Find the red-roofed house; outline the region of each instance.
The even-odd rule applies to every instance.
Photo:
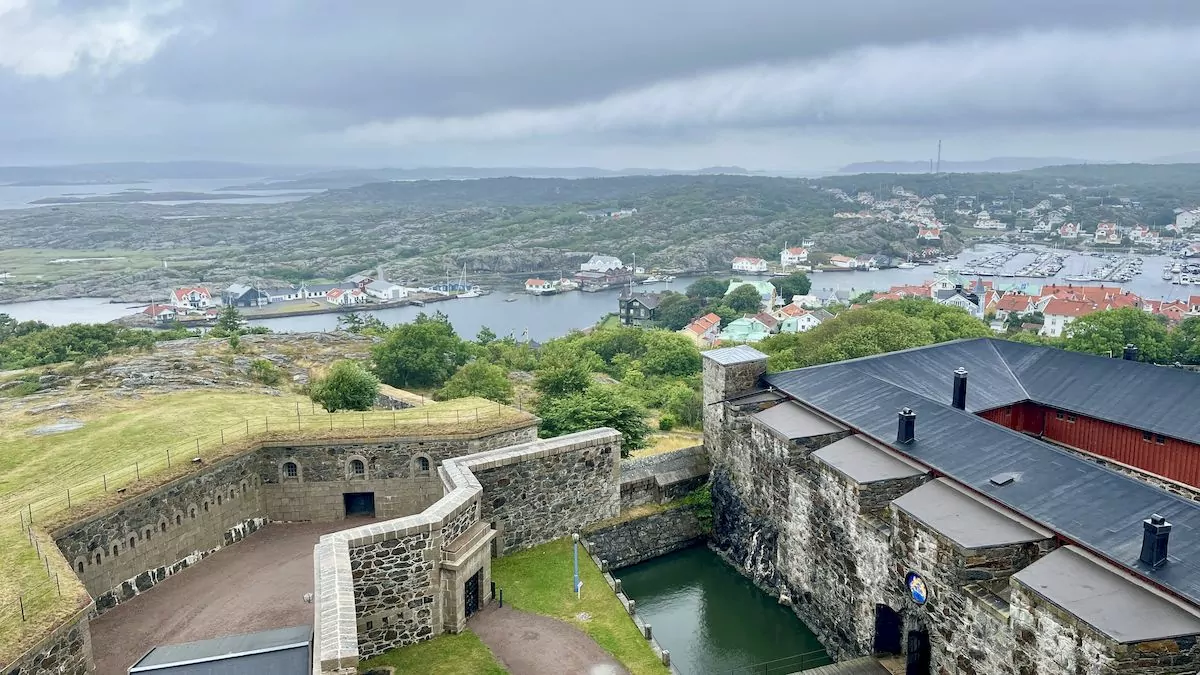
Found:
[[[1170,323],[1178,323],[1189,314],[1193,302],[1200,301],[1200,297],[1196,296],[1192,296],[1189,301],[1179,300],[1166,301],[1160,300],[1145,300],[1143,306],[1144,310],[1153,314],[1164,316]]]
[[[761,258],[753,257],[738,256],[732,259],[732,267],[733,271],[755,274],[768,272],[768,267],[767,262]]]
[[[900,300],[904,299],[908,294],[901,292],[894,292],[890,291],[888,292],[878,292],[873,295],[871,301]]]
[[[1037,299],[1036,297],[1020,293],[1009,293],[999,298],[995,308],[997,319],[1004,320],[1012,314],[1022,315],[1033,311]]]
[[[328,291],[326,295],[326,301],[335,305],[350,305],[363,303],[367,302],[367,295],[359,288],[356,287],[351,289],[335,288]]]
[[[1062,336],[1067,326],[1082,316],[1096,312],[1101,311],[1099,306],[1091,302],[1060,299],[1051,299],[1043,310],[1045,320],[1039,334],[1044,336],[1055,337]]]
[[[1058,235],[1064,239],[1075,239],[1079,237],[1080,231],[1079,225],[1075,223],[1065,223],[1058,228]]]
[[[940,240],[941,229],[934,227],[929,228],[921,227],[918,230],[918,238],[926,240]]]
[[[525,288],[526,292],[536,295],[544,295],[554,293],[555,289],[553,282],[537,278],[530,278],[525,283]]]
[[[141,312],[151,318],[157,323],[164,323],[169,322],[175,319],[177,315],[176,308],[170,305],[156,304],[151,304]]]
[[[931,298],[934,294],[933,289],[934,282],[928,281],[921,285],[894,285],[890,287],[888,292],[902,296],[910,296]]]
[[[1100,244],[1115,245],[1121,244],[1122,239],[1116,224],[1109,222],[1103,222],[1098,224],[1094,237],[1094,243]]]
[[[692,321],[688,326],[678,332],[688,337],[699,347],[709,347],[716,343],[720,330],[720,317],[712,312]]]
[[[178,288],[173,291],[172,301],[172,305],[178,309],[203,309],[214,306],[213,298],[211,293],[207,287],[199,286],[195,287],[188,287]]]
[[[765,326],[766,326],[769,332],[774,333],[778,332],[780,321],[774,316],[767,312],[761,312],[753,317]]]
[[[808,249],[801,247],[791,247],[782,250],[780,256],[780,262],[783,267],[794,266],[808,262]]]

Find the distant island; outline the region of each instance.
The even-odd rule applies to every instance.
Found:
[[[163,192],[145,192],[134,190],[113,194],[82,197],[59,196],[42,198],[28,203],[35,205],[55,205],[97,203],[158,202],[167,201],[196,201],[244,199],[258,199],[259,195],[231,193]],[[310,193],[287,193],[279,196],[290,197],[294,196],[303,197],[311,196]]]
[[[965,173],[1016,172],[1053,166],[1082,165],[1090,164],[1087,160],[1057,157],[1001,157],[981,160],[953,161],[943,159],[938,167],[942,173]],[[844,166],[837,170],[840,174],[898,173],[896,174],[930,173],[936,164],[927,159],[916,161],[880,161],[855,163]]]
[[[149,183],[149,180],[132,180],[121,178],[109,178],[107,179],[71,180],[45,179],[46,180],[36,179],[13,182],[4,184],[3,187],[41,187],[64,186],[88,186],[103,185],[136,184]]]

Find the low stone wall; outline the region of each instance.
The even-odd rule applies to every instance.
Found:
[[[702,444],[670,452],[621,462],[621,509],[626,510],[647,504],[662,504],[682,497],[708,481],[711,468],[707,452]]]
[[[263,510],[271,521],[332,521],[345,518],[343,494],[358,492],[373,492],[377,517],[392,518],[418,513],[442,497],[442,488],[437,478],[437,467],[447,459],[530,441],[536,439],[536,422],[531,420],[507,429],[470,438],[458,436],[424,436],[388,438],[373,442],[335,441],[327,440],[266,445],[260,450]],[[295,476],[288,475],[287,464],[295,466]],[[362,473],[355,472],[356,462],[361,463]]]
[[[614,523],[601,523],[584,531],[592,552],[612,569],[633,565],[703,541],[706,535],[695,506],[678,504],[664,510]]]
[[[12,664],[4,671],[4,675],[83,675],[94,672],[95,668],[93,661],[89,625],[89,617],[94,610],[90,604],[78,612],[69,620],[57,628],[40,643]]]
[[[360,659],[463,627],[463,583],[478,573],[481,604],[489,599],[491,546],[517,548],[535,545],[616,514],[619,504],[618,461],[621,437],[614,429],[599,429],[446,460],[438,471],[445,496],[419,514],[324,535],[315,548],[314,643],[314,673],[354,673]],[[495,522],[503,531],[494,531],[488,522]]]

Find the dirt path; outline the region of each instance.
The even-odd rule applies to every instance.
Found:
[[[522,612],[509,607],[501,608],[491,605],[469,620],[469,626],[491,650],[512,675],[544,675],[550,673],[558,675],[628,675],[628,671],[586,634],[567,623],[553,618]]]
[[[154,646],[313,623],[313,606],[303,602],[303,595],[313,591],[313,548],[321,534],[365,523],[357,520],[325,523],[272,524],[235,545],[222,549],[193,567],[171,576],[147,592],[117,606],[90,624],[97,675],[119,675]]]

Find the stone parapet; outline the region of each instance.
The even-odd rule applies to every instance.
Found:
[[[600,559],[608,562],[609,567],[614,569],[632,565],[702,542],[706,535],[704,528],[694,506],[679,503],[665,510],[654,512],[644,516],[612,523],[601,523],[584,531],[591,551]]]
[[[480,601],[486,601],[490,577],[490,542],[507,535],[509,547],[526,547],[552,539],[617,513],[619,506],[618,463],[621,435],[613,429],[597,429],[552,439],[534,441],[443,461],[438,473],[446,493],[422,513],[324,535],[315,549],[315,673],[351,672],[360,659],[462,627],[465,599],[461,591],[465,582],[478,574]],[[503,523],[500,533],[481,535],[479,523]]]

